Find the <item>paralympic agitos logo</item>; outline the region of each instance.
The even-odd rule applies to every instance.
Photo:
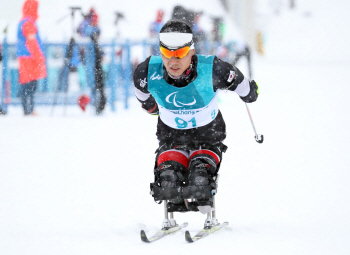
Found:
[[[176,93],[177,93],[179,92],[174,92],[170,94],[166,97],[166,102],[174,104],[174,106],[179,107],[190,106],[196,104],[196,99],[192,96],[193,97],[193,101],[189,103],[184,103],[177,100],[176,99]],[[172,97],[172,101],[170,101],[171,99]]]

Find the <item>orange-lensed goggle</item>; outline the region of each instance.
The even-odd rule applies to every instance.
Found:
[[[160,51],[165,57],[170,59],[171,57],[180,58],[180,59],[186,56],[190,50],[190,46],[191,46],[193,42],[191,40],[191,42],[178,49],[172,50],[168,49],[167,47],[162,44],[164,43],[160,43]]]
[[[160,47],[160,51],[165,57],[170,59],[171,57],[180,58],[180,59],[186,56],[190,50],[190,47],[188,46],[186,46],[182,48],[175,50],[169,50],[161,46]]]

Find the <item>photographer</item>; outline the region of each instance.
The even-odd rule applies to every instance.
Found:
[[[100,29],[98,26],[98,16],[94,8],[91,8],[88,14],[84,16],[84,20],[80,25],[78,29],[78,33],[83,37],[90,37],[94,45],[95,55],[95,72],[94,70],[95,78],[95,97],[96,113],[101,114],[105,107],[106,99],[104,93],[104,85],[102,65],[101,65],[103,54],[102,50],[98,44],[98,40],[100,33]]]

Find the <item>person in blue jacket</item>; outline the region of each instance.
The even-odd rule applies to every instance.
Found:
[[[163,20],[164,12],[163,10],[159,9],[158,11],[157,9],[156,20],[151,23],[149,30],[150,40],[153,41],[157,41],[158,35],[160,30],[164,24]],[[151,54],[152,55],[160,55],[159,48],[156,44],[152,44],[150,48]]]

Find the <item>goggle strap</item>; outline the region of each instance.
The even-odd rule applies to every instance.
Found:
[[[173,51],[180,49],[187,46],[191,46],[193,44],[193,40],[190,41],[190,42],[178,47],[179,48],[172,49],[170,48],[166,45],[160,41],[159,42],[162,47],[168,50]]]

